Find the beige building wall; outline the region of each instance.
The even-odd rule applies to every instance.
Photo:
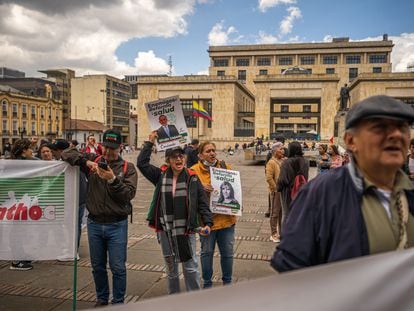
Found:
[[[178,95],[181,100],[199,100],[203,108],[207,110],[206,103],[212,101],[212,117],[211,128],[208,127],[208,120],[198,118],[198,123],[196,128],[189,128],[189,132],[190,136],[202,140],[211,140],[217,143],[218,147],[225,146],[234,141],[234,130],[237,123],[237,114],[235,113],[240,102],[249,98],[249,105],[253,103],[253,98],[252,94],[234,79],[223,79],[215,77],[200,76],[168,77],[157,77],[139,77],[138,82],[139,95],[137,105],[139,130],[138,131],[138,145],[140,145],[147,139],[150,132],[149,124],[145,108],[145,103],[172,96]]]
[[[286,100],[292,99],[299,100],[303,99],[303,104],[292,104],[293,110],[289,112],[298,112],[303,111],[303,105],[308,105],[307,99],[316,99],[320,100],[320,122],[316,130],[319,132],[322,139],[330,138],[333,134],[333,120],[339,106],[337,90],[338,77],[330,75],[297,75],[293,76],[275,75],[270,77],[262,77],[255,80],[257,86],[256,93],[256,109],[255,114],[256,136],[260,136],[269,137],[272,129],[270,122],[271,108],[271,103],[279,99]],[[315,124],[311,121],[302,118],[302,120],[294,119],[288,119],[284,123],[292,123],[292,129],[295,122]],[[312,104],[311,112],[315,112],[316,106]]]
[[[106,90],[106,75],[92,75],[90,76],[78,77],[71,80],[71,100],[72,104],[71,115],[71,119],[79,119],[104,123],[104,117],[105,111],[104,106],[106,103],[106,93],[100,90]]]

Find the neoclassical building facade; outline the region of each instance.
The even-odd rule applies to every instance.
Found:
[[[210,60],[209,75],[173,77],[165,76],[147,76],[138,78],[138,96],[137,105],[140,128],[138,136],[138,144],[147,138],[149,129],[144,107],[144,103],[166,97],[176,95],[180,97],[191,135],[202,140],[212,140],[218,142],[220,147],[259,137],[270,138],[278,134],[293,135],[316,132],[323,141],[338,134],[338,114],[341,88],[346,84],[350,95],[349,106],[366,97],[377,94],[386,94],[403,100],[408,103],[412,103],[414,99],[414,73],[392,73],[391,55],[393,44],[385,34],[381,41],[350,42],[348,38],[334,38],[332,42],[320,43],[220,46],[210,46],[208,51]],[[214,122],[201,121],[197,124],[191,117],[191,99],[200,99],[200,104],[213,116]]]

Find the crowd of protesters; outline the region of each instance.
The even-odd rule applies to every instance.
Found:
[[[241,148],[255,147],[258,153],[270,150],[265,167],[265,178],[269,192],[270,241],[278,243],[270,264],[279,272],[414,246],[414,141],[410,139],[409,125],[414,121],[414,110],[399,101],[386,96],[375,96],[367,99],[353,106],[346,117],[344,138],[346,151],[341,153],[335,144],[287,142],[279,137],[274,143],[264,144],[261,138],[251,144],[243,144]],[[148,224],[155,230],[165,264],[168,279],[167,288],[169,294],[180,293],[179,263],[182,267],[186,291],[212,287],[214,249],[218,246],[223,286],[232,283],[236,216],[213,213],[209,208],[209,198],[213,190],[210,173],[210,167],[232,169],[229,165],[217,157],[215,142],[194,139],[189,146],[166,149],[165,164],[159,168],[151,163],[151,154],[158,136],[157,130],[149,134],[137,159],[137,168],[154,186],[153,198],[148,211]],[[53,142],[22,139],[7,147],[7,157],[18,160],[62,160],[81,167],[85,186],[78,210],[88,209],[88,236],[91,262],[97,297],[95,306],[123,303],[126,290],[126,262],[128,231],[127,217],[132,213],[131,201],[135,196],[137,185],[137,172],[133,164],[121,159],[122,141],[120,132],[111,128],[103,134],[103,144],[97,144],[94,136],[89,136],[83,149],[76,141],[57,140]],[[305,150],[313,150],[319,153],[316,159],[317,177],[309,181],[309,161],[304,155]],[[15,270],[33,269],[32,262],[17,258],[9,268]],[[196,233],[200,236],[201,249],[200,256],[201,275],[196,250]],[[112,297],[110,302],[107,261],[113,276]],[[236,143],[234,150],[238,150],[240,145]],[[81,231],[79,227],[78,246]],[[229,192],[234,191],[228,184]]]

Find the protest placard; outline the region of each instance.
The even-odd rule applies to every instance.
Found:
[[[188,131],[185,121],[180,100],[178,96],[175,96],[166,98],[151,102],[145,104],[150,126],[152,131],[156,130],[158,135],[157,142],[157,149],[160,151],[177,146],[179,146],[190,142]]]
[[[210,197],[210,208],[213,213],[231,215],[242,216],[242,190],[241,185],[240,172],[236,171],[223,169],[214,167],[210,167],[211,184],[214,189]]]
[[[0,175],[0,260],[51,260],[59,258],[72,258],[76,253],[76,239],[78,196],[79,169],[61,161],[39,161],[29,160],[25,161],[7,160],[0,160]]]

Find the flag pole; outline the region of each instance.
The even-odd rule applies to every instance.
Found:
[[[197,139],[200,139],[200,121],[199,119],[201,118],[197,117],[197,124],[198,122],[197,131]],[[198,104],[199,108],[201,107],[200,104],[200,98],[198,94]]]
[[[194,107],[193,102],[194,98],[193,100],[193,96],[192,94],[191,105],[192,109],[191,120],[195,117],[194,114]],[[191,139],[194,139],[194,128],[192,123],[191,126],[191,135],[192,135]]]

